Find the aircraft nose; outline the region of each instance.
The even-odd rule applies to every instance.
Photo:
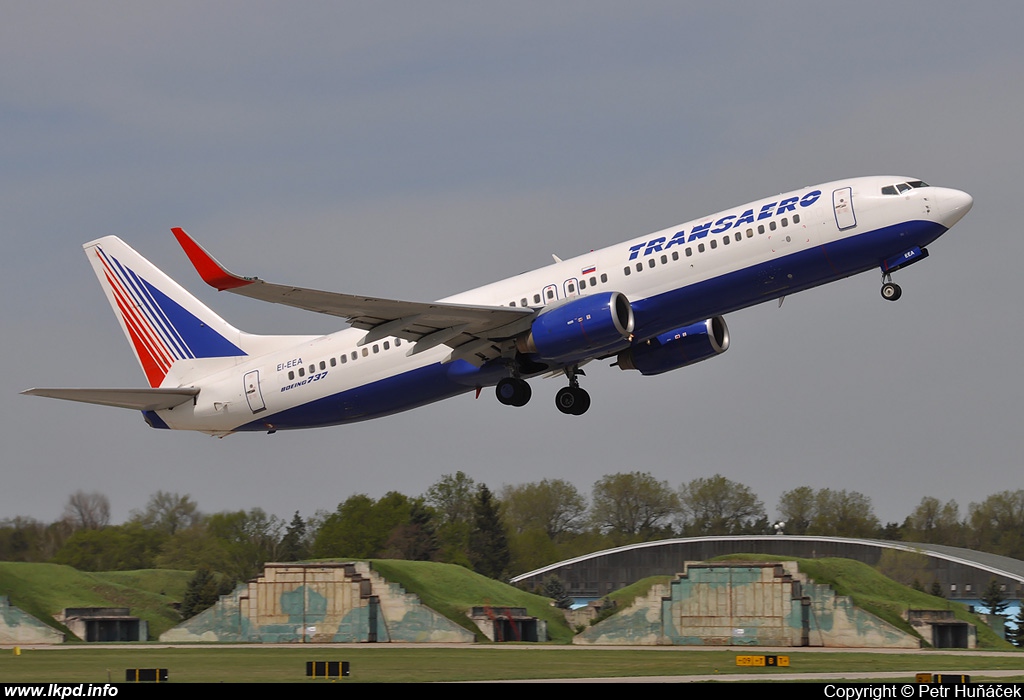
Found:
[[[963,191],[952,189],[945,189],[940,197],[941,205],[941,222],[948,229],[958,222],[971,210],[974,201],[971,195]]]

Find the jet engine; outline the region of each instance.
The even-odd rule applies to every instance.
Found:
[[[645,376],[651,376],[693,364],[725,352],[729,346],[730,339],[727,325],[723,317],[717,316],[710,319],[665,333],[633,346],[617,355],[617,363],[620,369],[627,370],[635,369]]]
[[[629,339],[634,327],[634,317],[632,308],[626,297],[619,292],[609,292],[575,298],[544,309],[533,322],[530,331],[516,339],[516,347],[522,353],[536,355],[545,360],[565,364],[591,357],[603,349],[608,349]]]

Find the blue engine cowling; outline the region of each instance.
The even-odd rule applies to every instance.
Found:
[[[618,366],[624,370],[635,369],[645,376],[650,376],[697,363],[726,351],[729,346],[729,334],[727,325],[723,317],[719,316],[686,327],[667,332],[632,347],[618,354]]]
[[[530,332],[517,340],[517,349],[524,353],[533,354],[547,361],[565,363],[586,359],[603,350],[611,348],[629,338],[634,328],[634,317],[632,308],[626,297],[618,291],[579,297],[543,310],[533,322]]]

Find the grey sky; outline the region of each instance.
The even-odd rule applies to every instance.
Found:
[[[3,265],[0,519],[18,514],[53,520],[76,488],[105,492],[119,523],[158,489],[192,494],[205,512],[260,506],[283,517],[335,506],[354,492],[420,494],[442,474],[462,470],[493,488],[551,477],[569,479],[585,492],[605,473],[648,470],[674,484],[717,473],[751,486],[773,513],[780,492],[803,485],[856,490],[869,495],[881,520],[901,520],[926,494],[967,504],[1022,484],[1022,317],[1019,280],[1024,51],[1019,46],[1024,7],[1012,2],[710,3],[588,2],[9,3],[0,12],[0,206],[6,248]],[[434,299],[596,248],[781,191],[837,178],[872,174],[909,175],[974,194],[974,211],[932,247],[929,260],[896,275],[905,293],[896,305],[881,300],[877,275],[868,274],[728,316],[733,346],[722,358],[650,379],[592,362],[585,383],[594,403],[585,418],[563,417],[552,405],[560,380],[533,380],[534,400],[519,411],[472,394],[382,420],[331,429],[215,438],[146,428],[138,413],[18,396],[30,386],[144,386],[142,375],[81,251],[81,243],[109,233],[120,236],[237,326],[252,332],[330,332],[337,320],[213,292],[199,280],[168,231],[179,224],[238,272],[312,287],[417,300]]]

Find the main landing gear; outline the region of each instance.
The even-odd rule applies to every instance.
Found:
[[[567,415],[582,415],[589,409],[591,402],[589,393],[579,387],[578,378],[584,372],[574,367],[564,369],[569,381],[569,386],[561,389],[555,394],[555,403],[558,410]]]
[[[501,404],[521,407],[528,403],[532,395],[532,390],[527,381],[517,376],[500,379],[496,386],[496,397]]]
[[[887,273],[883,273],[883,283],[881,289],[881,296],[888,301],[896,301],[902,296],[902,290],[899,285],[891,281],[891,274]]]
[[[570,385],[561,389],[555,394],[555,404],[559,411],[568,415],[581,415],[589,409],[591,402],[589,394],[579,386],[578,376],[585,374],[576,367],[564,369]],[[501,404],[521,407],[528,403],[532,395],[531,388],[527,381],[518,376],[512,376],[499,380],[495,389],[496,398]]]

